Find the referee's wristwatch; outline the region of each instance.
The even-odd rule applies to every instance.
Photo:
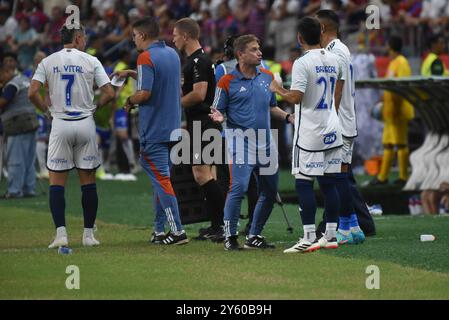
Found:
[[[289,123],[289,117],[293,114],[288,113],[285,118],[285,122],[288,123]]]

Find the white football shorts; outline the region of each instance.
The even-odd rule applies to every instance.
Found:
[[[293,147],[292,166],[292,175],[296,176],[297,175],[308,176],[312,177],[317,176],[322,176],[326,173],[330,174],[333,173],[341,173],[341,167],[342,161],[341,152],[342,148],[340,147],[329,150],[322,151],[316,152],[310,152],[302,150],[297,146]]]
[[[354,138],[347,138],[343,136],[343,144],[341,152],[342,154],[342,163],[346,164],[350,164],[352,163],[352,159],[354,142]]]
[[[93,117],[90,116],[81,120],[70,121],[54,118],[52,122],[52,126],[49,139],[47,166],[50,171],[66,171],[74,168],[88,170],[98,168],[101,164],[96,135],[96,128]]]

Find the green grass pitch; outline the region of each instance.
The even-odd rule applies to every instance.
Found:
[[[336,250],[323,250],[308,254],[284,254],[282,250],[297,241],[301,226],[296,205],[284,205],[295,232],[289,235],[280,207],[276,205],[265,229],[265,235],[278,246],[272,251],[225,252],[221,244],[193,241],[184,246],[168,247],[156,246],[148,244],[153,216],[150,181],[141,173],[138,182],[98,182],[100,204],[97,222],[98,230],[96,237],[102,242],[99,248],[85,248],[81,246],[82,226],[81,193],[74,171],[66,189],[67,224],[70,244],[74,254],[63,256],[47,248],[54,234],[47,196],[18,200],[0,200],[0,299],[449,299],[449,217],[384,216],[376,218],[377,236],[368,238],[364,245],[342,246]],[[77,265],[80,271],[80,290],[66,289],[67,265]],[[367,276],[366,268],[374,264],[380,269],[380,289],[366,289]],[[420,242],[419,235],[433,233],[437,239],[433,242]],[[192,237],[203,224],[186,225],[187,234]],[[281,174],[281,189],[288,188],[290,176]],[[2,181],[0,191],[4,191],[7,185]],[[247,221],[242,219],[240,230]]]

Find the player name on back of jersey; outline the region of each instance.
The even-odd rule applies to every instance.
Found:
[[[323,65],[319,66],[315,66],[316,73],[337,73],[335,66],[326,66]]]
[[[53,73],[67,72],[76,73],[84,73],[82,67],[83,66],[71,65],[65,65],[60,68],[59,66],[54,66],[53,69]]]

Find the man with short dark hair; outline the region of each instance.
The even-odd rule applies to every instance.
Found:
[[[445,46],[445,40],[442,34],[432,35],[429,39],[429,47],[430,51],[429,53],[423,62],[421,66],[421,76],[445,76],[449,75],[449,71],[446,68],[443,61],[438,57],[444,52]]]
[[[290,90],[283,89],[277,82],[273,81],[269,89],[280,95],[287,101],[295,104],[295,113],[296,117],[293,152],[292,157],[292,173],[295,177],[296,188],[304,232],[304,237],[290,248],[286,249],[283,253],[311,252],[322,248],[331,249],[339,247],[336,237],[338,216],[340,204],[336,184],[335,173],[341,172],[341,156],[340,151],[342,144],[341,130],[337,112],[338,108],[337,93],[342,87],[337,85],[341,77],[341,70],[336,56],[328,51],[323,49],[320,44],[321,28],[320,23],[316,18],[306,17],[300,20],[298,26],[298,41],[304,49],[305,53],[293,63],[292,82]],[[317,238],[315,224],[316,202],[313,185],[316,176],[325,200],[326,224],[326,230],[322,237]]]
[[[18,59],[16,54],[12,52],[6,52],[3,56],[3,61],[2,59],[3,65],[3,66],[8,68],[14,70],[14,73],[18,73]]]
[[[218,64],[215,69],[215,78],[217,83],[223,75],[227,74],[233,71],[234,70],[237,63],[237,60],[234,55],[234,48],[233,44],[237,36],[229,36],[225,41],[223,49],[223,61]]]
[[[217,85],[215,97],[210,116],[214,121],[223,122],[225,113],[227,117],[226,137],[230,159],[230,187],[227,195],[224,212],[225,233],[226,237],[225,250],[240,250],[237,227],[242,199],[247,190],[250,177],[254,169],[258,169],[258,185],[260,194],[249,233],[244,246],[248,249],[268,249],[275,248],[261,234],[267,220],[271,212],[276,199],[278,180],[278,171],[277,150],[270,131],[270,113],[276,117],[290,122],[294,122],[294,117],[277,107],[274,94],[270,92],[269,87],[274,78],[271,72],[259,66],[262,59],[262,54],[260,50],[259,40],[254,35],[246,35],[238,38],[234,43],[234,52],[238,62],[235,70],[221,78]],[[268,157],[268,162],[262,161],[262,157]]]
[[[331,10],[319,10],[316,15],[321,25],[321,46],[336,55],[341,68],[342,74],[341,82],[342,86],[341,95],[337,96],[338,114],[342,131],[343,146],[342,147],[342,157],[341,172],[336,174],[336,183],[341,205],[340,207],[337,237],[339,244],[353,243],[357,244],[361,243],[365,240],[365,236],[359,225],[357,216],[355,212],[354,203],[349,177],[350,177],[354,140],[358,134],[357,129],[355,103],[354,99],[355,95],[355,83],[354,72],[350,53],[348,47],[338,38],[339,30],[339,19],[337,14]]]
[[[55,248],[68,245],[68,239],[65,220],[65,186],[69,171],[76,167],[81,185],[84,222],[84,230],[82,242],[84,246],[96,246],[101,243],[94,238],[93,230],[98,208],[98,199],[95,172],[100,165],[100,157],[96,137],[95,123],[93,117],[95,110],[107,104],[115,95],[106,72],[98,59],[84,52],[86,41],[86,36],[83,26],[72,26],[64,25],[61,30],[61,37],[64,48],[42,60],[39,64],[35,72],[28,92],[28,96],[33,104],[45,113],[50,112],[53,119],[49,141],[47,165],[49,172],[50,187],[49,198],[51,212],[56,229],[56,237],[48,248]],[[51,106],[48,106],[40,94],[40,88],[48,83]],[[101,95],[96,106],[94,102],[94,84],[101,89]]]
[[[159,26],[155,18],[149,17],[136,21],[133,25],[133,38],[137,49],[140,53],[137,60],[137,72],[132,70],[126,70],[115,72],[120,77],[131,76],[138,81],[136,93],[129,97],[126,102],[125,109],[129,112],[135,105],[139,105],[139,129],[141,149],[141,156],[140,161],[143,168],[150,177],[154,192],[155,226],[150,242],[156,244],[169,245],[174,244],[179,245],[188,243],[188,239],[181,223],[178,206],[177,199],[170,180],[170,151],[172,144],[180,139],[181,110],[180,99],[181,78],[180,59],[175,50],[167,46],[164,41],[159,41]],[[165,221],[169,223],[170,231],[165,235]]]
[[[173,41],[178,50],[185,53],[187,57],[182,69],[183,77],[181,104],[185,112],[190,140],[192,172],[195,180],[202,189],[206,197],[206,206],[211,223],[211,227],[200,229],[198,239],[209,239],[216,242],[220,242],[224,240],[223,233],[223,211],[225,199],[223,191],[217,182],[216,171],[212,163],[205,163],[203,157],[197,162],[198,156],[202,156],[202,150],[209,142],[196,141],[194,134],[194,126],[198,126],[202,137],[203,132],[209,129],[222,130],[221,125],[213,122],[208,115],[214,98],[215,88],[214,68],[211,59],[206,55],[199,42],[200,30],[198,23],[190,18],[184,18],[176,21],[173,32],[174,39]],[[194,150],[194,144],[199,144],[202,149]],[[221,144],[221,141],[212,140],[210,143],[217,143]]]

